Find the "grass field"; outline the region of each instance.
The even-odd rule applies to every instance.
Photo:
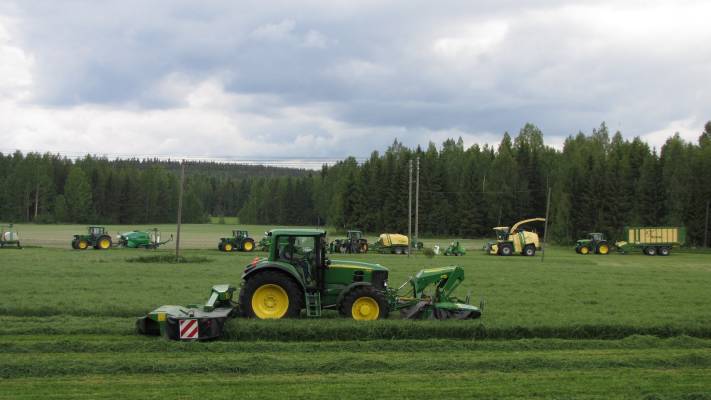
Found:
[[[214,283],[238,284],[242,268],[257,254],[221,253],[216,250],[217,239],[231,230],[229,225],[184,225],[185,255],[207,258],[209,262],[190,264],[158,264],[127,262],[138,255],[167,254],[170,248],[155,251],[126,249],[70,251],[71,234],[85,230],[83,226],[18,226],[26,248],[0,250],[0,398],[142,398],[162,396],[169,398],[361,398],[369,396],[408,398],[658,398],[711,399],[711,254],[678,252],[669,257],[648,257],[640,255],[579,256],[569,248],[550,247],[543,263],[540,258],[486,256],[479,250],[483,241],[464,241],[469,253],[463,257],[413,257],[367,254],[346,257],[389,266],[391,285],[398,284],[421,268],[454,264],[465,267],[467,279],[458,293],[485,297],[486,307],[482,319],[470,321],[401,321],[394,312],[389,320],[359,323],[328,314],[322,320],[257,321],[231,320],[224,340],[208,343],[178,343],[133,334],[134,318],[161,304],[203,303]],[[267,227],[248,226],[257,240]],[[430,240],[424,243],[445,245],[450,239]],[[113,233],[128,227],[110,227]],[[160,227],[167,234],[175,227]]]

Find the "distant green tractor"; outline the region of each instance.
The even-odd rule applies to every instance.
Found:
[[[598,254],[603,255],[607,255],[610,250],[610,246],[608,242],[602,233],[589,233],[587,239],[581,239],[577,241],[575,249],[576,253],[586,255],[590,253]]]
[[[148,231],[131,231],[122,233],[118,235],[118,245],[122,247],[133,248],[155,249],[173,240],[173,236],[172,233],[169,239],[162,241],[160,231],[156,228]]]
[[[112,241],[111,237],[105,229],[104,227],[98,226],[91,226],[87,228],[87,234],[80,234],[74,235],[71,245],[73,249],[81,250],[85,250],[91,247],[98,250],[105,250],[112,247]]]
[[[460,245],[460,241],[454,241],[456,242],[451,242],[451,244],[446,248],[442,254],[446,256],[462,256],[466,255],[466,251],[464,247]]]
[[[332,253],[367,253],[368,249],[368,243],[367,239],[363,237],[362,231],[354,230],[348,230],[346,239],[336,239],[329,244],[329,251]]]
[[[218,245],[218,250],[226,252],[238,251],[247,252],[252,252],[255,248],[255,241],[249,235],[248,231],[244,230],[232,230],[232,237],[225,237],[220,239],[220,243]]]
[[[4,248],[4,247],[8,246],[16,247],[20,249],[22,248],[20,242],[19,236],[13,228],[13,223],[8,225],[0,225],[0,248]]]

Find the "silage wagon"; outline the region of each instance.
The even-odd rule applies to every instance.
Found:
[[[686,231],[684,227],[626,227],[624,231],[627,236],[627,240],[615,243],[619,252],[626,253],[635,250],[640,250],[646,255],[657,255],[668,256],[672,248],[684,244],[686,236]]]

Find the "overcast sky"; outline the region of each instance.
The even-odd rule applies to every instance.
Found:
[[[547,144],[559,146],[566,136],[594,128],[603,121],[629,138],[640,136],[658,148],[674,131],[694,142],[711,116],[711,2],[707,1],[420,1],[319,0],[309,1],[60,1],[4,0],[0,2],[0,148],[102,154],[153,154],[259,158],[368,156],[372,150],[383,150],[396,138],[409,145],[439,143],[448,137],[463,137],[465,143],[498,143],[504,131],[516,134],[526,121],[542,128]]]

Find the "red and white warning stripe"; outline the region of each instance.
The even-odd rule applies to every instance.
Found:
[[[184,320],[179,320],[180,335],[180,339],[198,339],[198,335],[199,331],[198,326],[198,319],[186,319]]]

